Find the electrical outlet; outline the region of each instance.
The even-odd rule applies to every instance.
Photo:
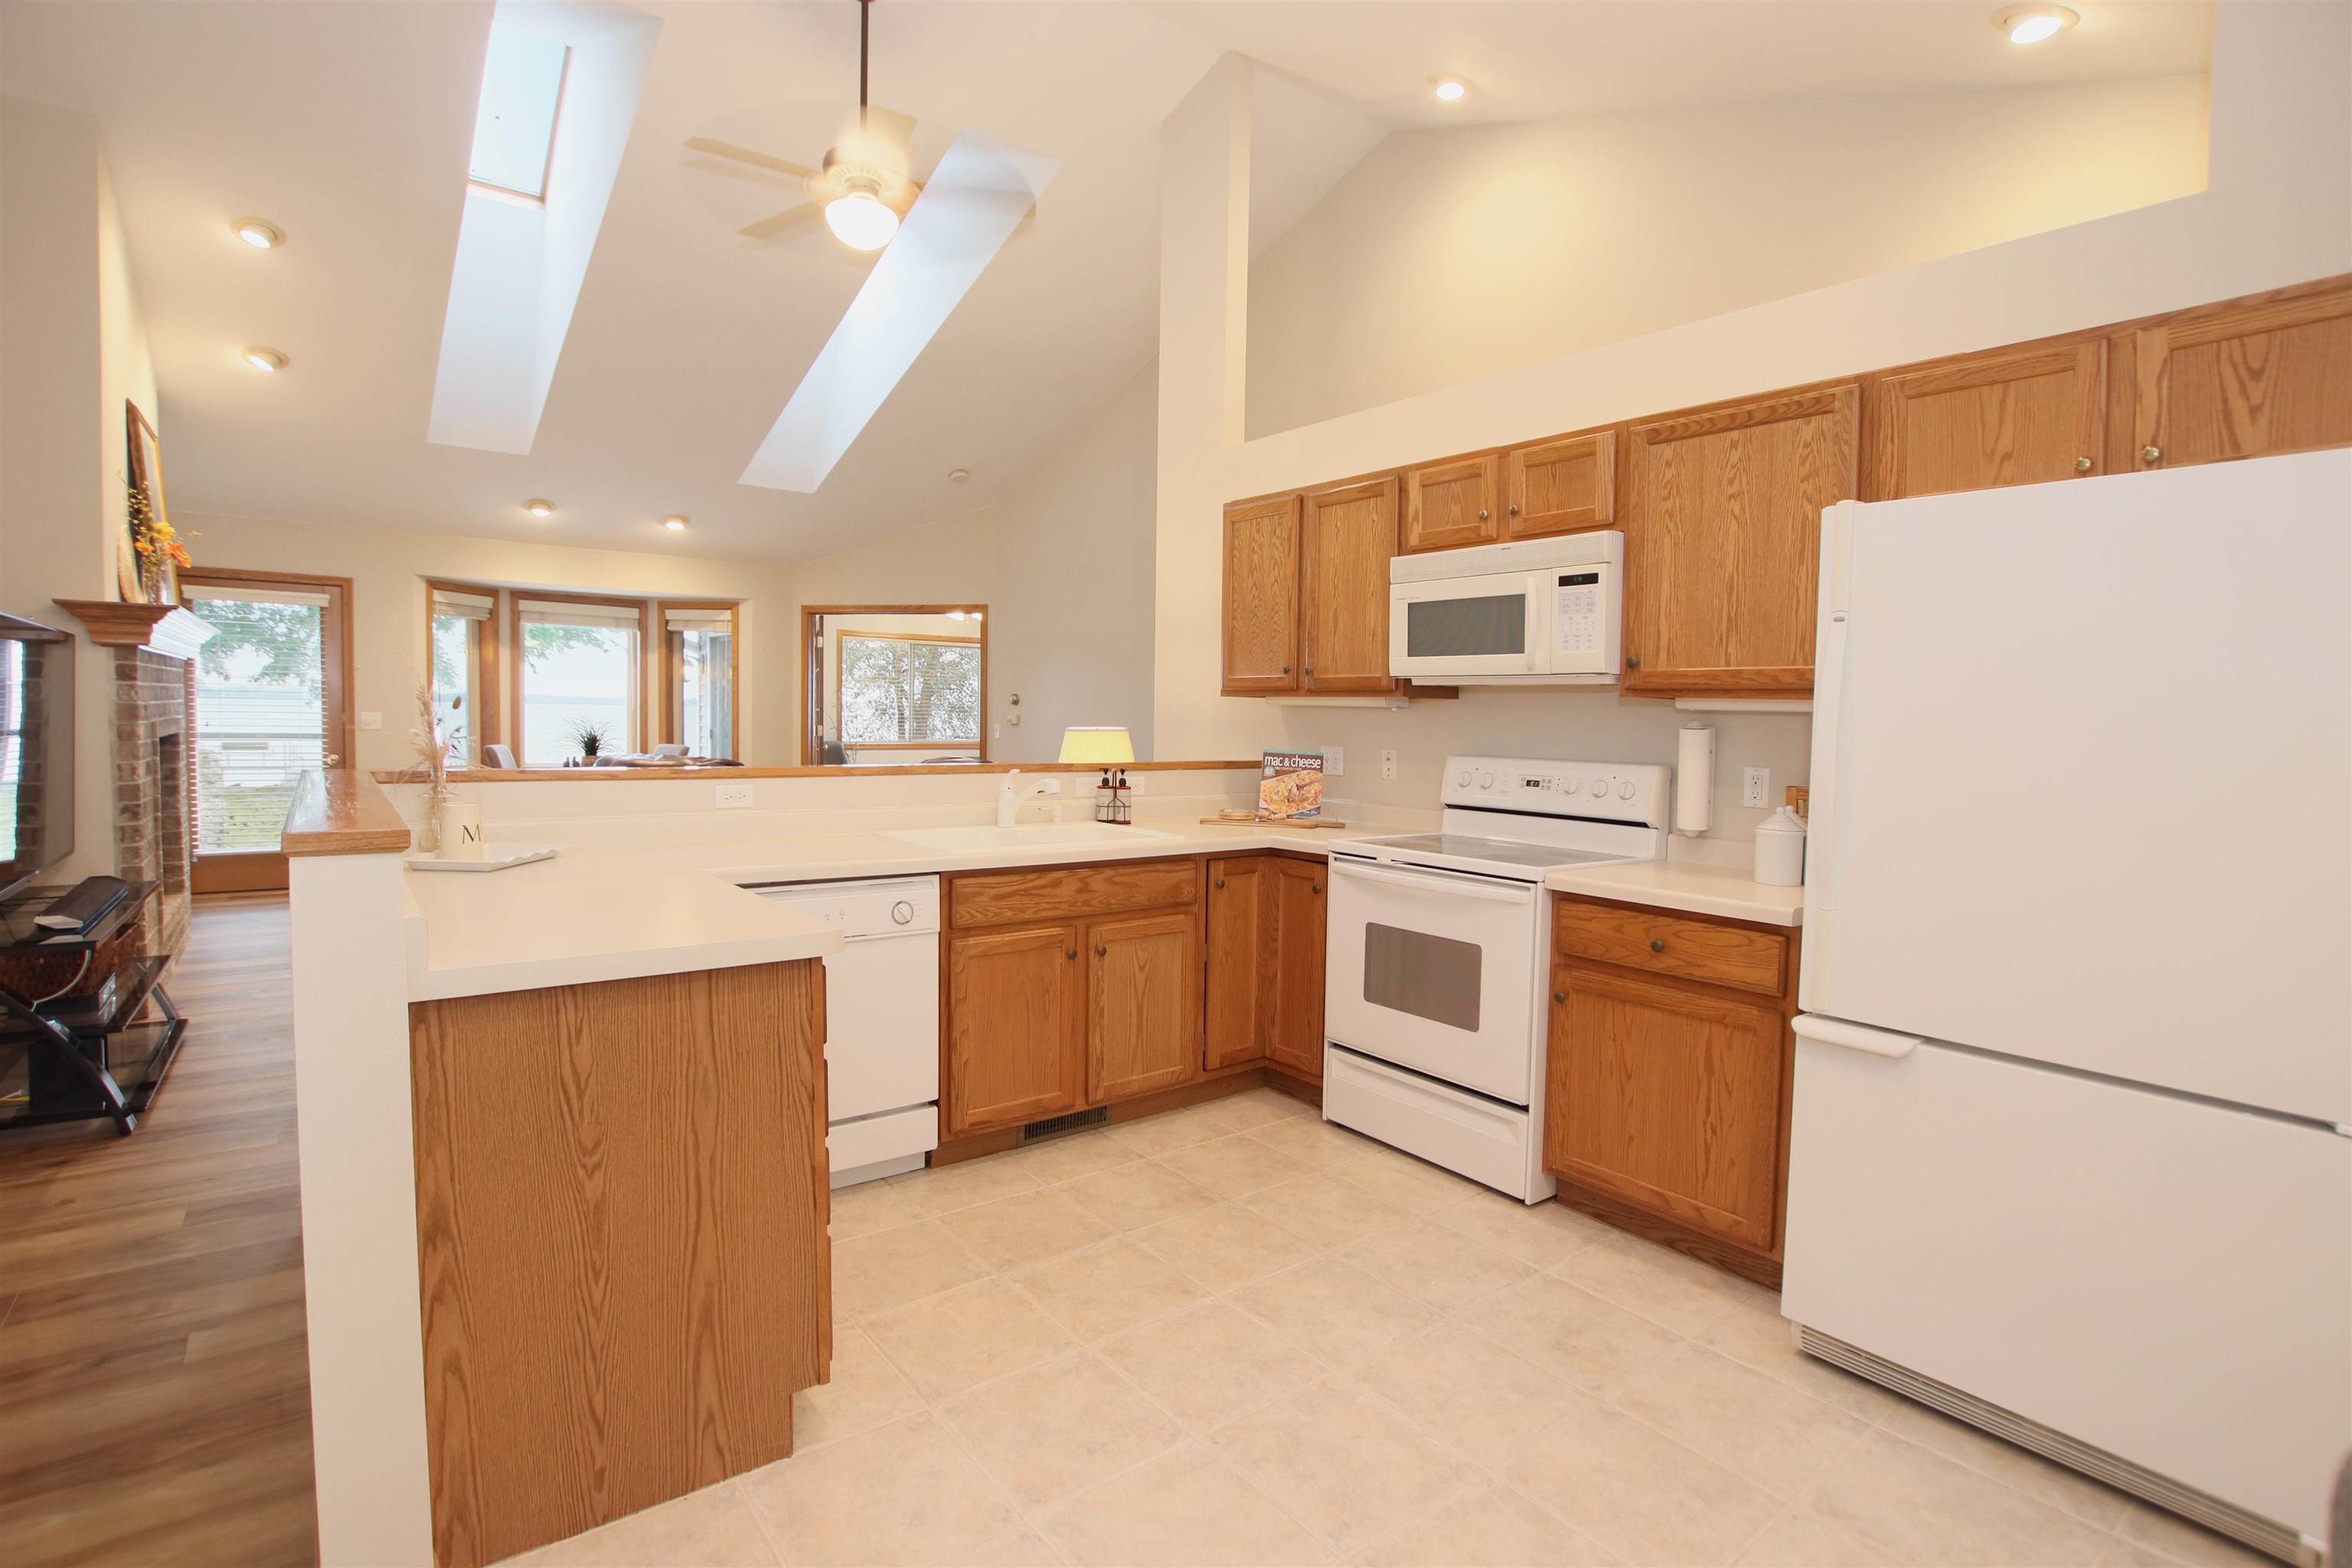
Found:
[[[1383,749],[1381,753],[1381,778],[1385,780],[1395,780],[1399,777],[1398,762],[1398,752],[1394,749]]]
[[[1767,808],[1769,803],[1770,772],[1768,768],[1749,767],[1744,770],[1743,804],[1746,807]]]
[[[359,728],[362,731],[380,731],[383,727],[382,712],[362,710],[358,717]]]
[[[1324,774],[1328,777],[1344,776],[1346,770],[1346,753],[1344,746],[1324,746],[1322,752]]]
[[[719,808],[748,808],[753,805],[753,785],[749,783],[719,784],[715,786],[715,805]]]

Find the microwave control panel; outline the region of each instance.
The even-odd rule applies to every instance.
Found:
[[[1595,654],[1601,652],[1602,573],[1596,568],[1557,574],[1555,590],[1555,652],[1560,654]]]

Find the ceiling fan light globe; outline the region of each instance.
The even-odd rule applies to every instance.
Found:
[[[840,196],[827,204],[824,214],[828,226],[841,241],[854,248],[865,251],[879,250],[890,241],[899,226],[898,216],[888,206],[872,195],[860,192]]]

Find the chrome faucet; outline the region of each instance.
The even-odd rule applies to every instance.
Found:
[[[1013,826],[1020,806],[1030,799],[1044,795],[1062,794],[1063,785],[1059,778],[1050,777],[1033,783],[1023,788],[1016,785],[1019,771],[1014,769],[1008,772],[1000,782],[997,790],[997,826],[1006,828]]]

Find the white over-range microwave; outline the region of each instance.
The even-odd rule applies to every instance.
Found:
[[[1598,531],[1396,557],[1391,561],[1390,668],[1391,675],[1439,684],[1612,684],[1620,679],[1624,534],[1617,530]]]

